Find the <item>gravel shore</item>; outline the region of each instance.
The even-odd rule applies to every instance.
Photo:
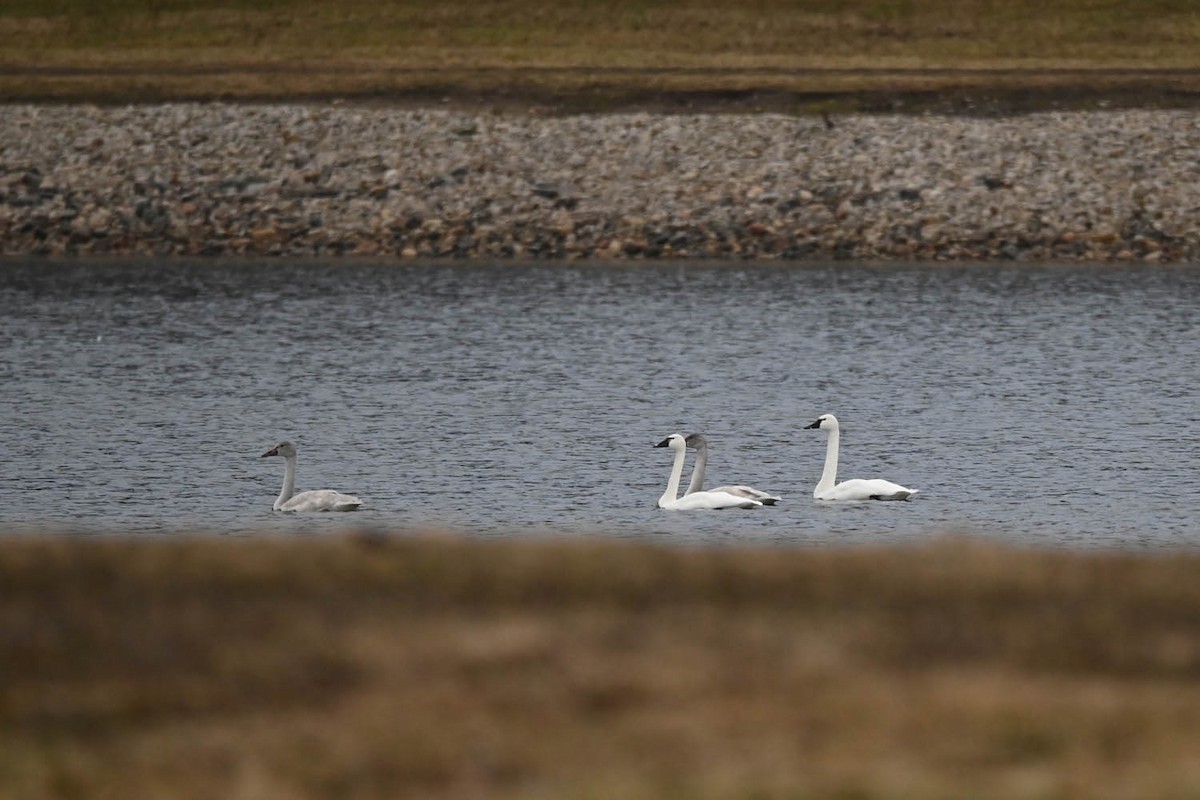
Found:
[[[998,119],[945,116],[837,116],[617,114],[560,117],[344,106],[169,104],[126,107],[8,105],[0,115],[0,255],[42,254],[327,256],[340,254],[459,258],[736,258],[901,260],[1200,261],[1200,114],[1188,110],[1047,113]]]

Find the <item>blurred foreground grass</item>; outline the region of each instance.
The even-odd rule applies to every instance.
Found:
[[[555,798],[877,797],[884,798],[1179,798],[1200,792],[1200,556],[1016,551],[954,539],[914,547],[831,550],[694,549],[599,541],[486,541],[447,537],[385,537],[351,534],[325,538],[7,538],[0,545],[0,796],[29,799],[70,797]]]
[[[937,91],[949,88],[1094,90],[1194,94],[1200,84],[1200,7],[1192,0],[1002,0],[744,0],[716,4],[703,0],[559,0],[550,4],[534,0],[412,0],[405,2],[298,0],[8,0],[0,6],[0,99],[92,98],[112,100],[193,97],[379,97],[508,92],[517,103],[558,93],[589,94],[595,104],[618,103],[634,92],[734,92],[751,90],[809,93],[881,91]]]

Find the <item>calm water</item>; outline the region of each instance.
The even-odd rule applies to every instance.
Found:
[[[886,267],[384,265],[338,264],[61,264],[0,263],[0,529],[114,532],[393,529],[433,526],[486,535],[568,532],[695,542],[852,543],[962,531],[1028,544],[1136,547],[1200,545],[1200,268]],[[666,434],[703,430],[712,444],[708,483],[740,481],[785,495],[780,508],[721,512],[665,512],[654,508],[671,468],[669,452],[651,447]],[[825,505],[810,499],[824,459],[825,434],[803,428],[824,411],[838,414],[844,428],[840,477],[884,477],[923,490],[915,502]],[[300,446],[299,488],[336,488],[363,496],[367,508],[354,515],[282,515],[271,512],[284,464],[259,454],[284,437]]]

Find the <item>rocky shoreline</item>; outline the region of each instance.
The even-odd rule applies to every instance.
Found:
[[[840,116],[625,114],[560,116],[325,105],[256,105],[207,103],[106,108],[81,105],[8,105],[0,115],[0,256],[47,255],[324,257],[346,255],[410,258],[758,258],[806,260],[1200,262],[1200,112],[1141,110],[1042,113],[1002,118],[922,115],[854,115]]]

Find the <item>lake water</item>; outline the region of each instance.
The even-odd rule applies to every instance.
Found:
[[[477,535],[592,534],[710,543],[854,544],[962,532],[1024,544],[1078,547],[1193,547],[1200,544],[1200,268],[983,266],[538,265],[311,263],[68,263],[0,262],[0,529],[111,533],[449,529]],[[709,482],[745,482],[785,496],[781,506],[750,511],[665,512],[654,507],[672,466],[669,451],[651,447],[669,433],[700,430],[710,438]],[[830,505],[810,498],[825,455],[825,433],[804,428],[824,411],[838,414],[843,428],[840,478],[883,477],[922,490],[913,502]],[[283,462],[258,456],[284,437],[299,446],[299,488],[334,488],[360,495],[367,505],[354,515],[283,515],[270,511],[282,479]]]

